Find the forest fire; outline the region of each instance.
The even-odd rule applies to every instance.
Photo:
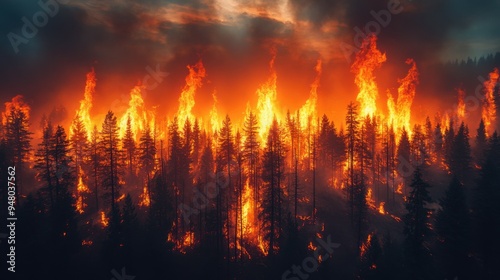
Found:
[[[464,98],[465,100],[465,92],[463,88],[460,88],[456,91],[458,91],[458,98],[457,111],[457,115],[459,119],[463,121],[465,118],[465,113],[466,108]]]
[[[385,210],[385,202],[380,202],[378,209],[378,212],[383,215],[387,214],[387,212]]]
[[[415,61],[409,58],[406,62],[407,64],[412,65],[406,77],[398,81],[401,83],[398,89],[398,95],[396,103],[390,92],[389,94],[387,104],[389,111],[389,118],[388,122],[394,129],[397,133],[398,139],[399,142],[399,136],[402,129],[404,129],[411,134],[412,129],[411,128],[410,120],[411,116],[411,107],[413,100],[415,96],[416,88],[418,81],[418,73]]]
[[[9,102],[5,102],[5,112],[2,113],[2,123],[5,127],[8,121],[8,117],[10,116],[11,112],[18,110],[23,113],[28,120],[30,116],[30,111],[31,109],[28,104],[25,103],[22,95],[17,95]]]
[[[120,126],[119,136],[122,138],[126,135],[127,123],[130,121],[131,130],[134,136],[136,141],[139,139],[141,132],[145,130],[147,126],[152,131],[154,131],[155,125],[155,116],[153,111],[148,111],[145,107],[144,101],[142,97],[143,86],[137,85],[139,86],[134,87],[130,93],[129,106],[126,111],[121,118],[119,122]]]
[[[175,243],[174,244],[174,250],[175,250],[183,254],[186,254],[188,249],[192,247],[195,243],[195,236],[194,232],[188,231],[183,236],[176,240],[175,239],[172,234],[169,234],[168,237],[167,241]]]
[[[315,79],[311,86],[311,89],[309,97],[306,102],[299,110],[296,115],[300,116],[300,127],[303,129],[307,129],[309,126],[316,130],[317,124],[317,102],[318,96],[317,92],[320,84],[320,79],[322,71],[322,61],[318,60],[315,67],[316,75]]]
[[[178,126],[182,127],[187,119],[193,125],[195,118],[192,112],[192,110],[195,104],[195,95],[197,88],[201,87],[203,78],[206,76],[206,71],[201,60],[192,66],[187,66],[189,73],[185,80],[186,83],[183,89],[179,98],[179,106],[177,114],[178,122]]]
[[[277,75],[274,68],[275,57],[274,55],[269,63],[269,67],[271,72],[270,76],[267,82],[261,85],[257,91],[258,99],[256,110],[259,121],[259,134],[261,141],[262,145],[265,145],[266,137],[273,120],[275,117],[279,118],[279,113],[275,105],[277,94],[276,86],[277,80]]]
[[[109,224],[109,219],[106,215],[104,211],[101,211],[100,214],[100,222],[103,227],[107,227]]]
[[[79,213],[82,214],[87,206],[87,205],[84,201],[84,196],[86,193],[90,193],[90,192],[89,188],[85,185],[83,181],[83,177],[81,173],[80,174],[78,178],[77,193],[77,195],[76,208]]]
[[[367,252],[369,247],[370,247],[372,240],[373,233],[369,233],[367,237],[365,242],[360,246],[360,256],[363,257]]]
[[[373,36],[369,36],[369,39],[364,41],[360,52],[357,54],[356,59],[351,68],[352,71],[356,74],[355,78],[355,82],[359,89],[359,92],[356,99],[360,104],[360,115],[373,117],[377,112],[378,87],[375,81],[374,70],[380,67],[386,60],[386,55],[380,52],[377,48],[376,41],[377,43],[377,37]]]
[[[496,124],[496,114],[497,116],[494,93],[495,89],[498,82],[499,76],[499,71],[496,67],[489,75],[489,79],[484,82],[484,95],[482,111],[482,118],[483,118],[487,134],[491,136],[493,128]]]
[[[140,206],[149,207],[151,202],[150,203],[150,198],[147,187],[145,186],[143,189],[143,190],[139,197],[140,198],[139,205]]]
[[[90,112],[92,108],[93,104],[93,95],[95,94],[96,80],[96,74],[94,68],[86,75],[86,83],[84,91],[84,99],[80,100],[80,104],[79,108],[76,113],[76,116],[80,118],[84,126],[87,133],[87,138],[90,142],[91,137],[91,133],[93,126],[91,117]],[[70,131],[70,138],[73,133],[73,129],[72,128]]]
[[[86,269],[100,272],[128,265],[140,279],[276,279],[323,278],[329,273],[358,279],[411,278],[426,279],[475,276],[486,279],[498,269],[493,265],[500,246],[494,238],[500,235],[500,220],[494,207],[500,198],[497,187],[500,176],[499,102],[500,54],[446,63],[453,41],[431,41],[454,36],[427,28],[431,42],[411,37],[422,35],[400,27],[418,18],[441,20],[441,13],[428,18],[421,3],[408,3],[371,10],[378,2],[364,7],[372,17],[363,30],[351,24],[360,22],[353,9],[358,1],[345,1],[335,6],[341,11],[329,14],[325,1],[203,1],[196,7],[189,1],[159,1],[154,8],[142,2],[126,13],[115,15],[104,5],[67,4],[73,9],[58,9],[62,13],[75,13],[57,20],[73,20],[81,39],[110,38],[109,42],[124,42],[124,47],[100,56],[101,44],[89,47],[83,43],[81,58],[42,59],[50,45],[50,28],[30,46],[20,42],[34,61],[33,72],[43,68],[36,59],[60,64],[51,75],[44,73],[30,85],[15,86],[8,82],[0,92],[14,94],[3,99],[0,127],[0,171],[7,170],[8,191],[0,190],[0,198],[13,204],[22,223],[19,238],[34,237],[28,242],[20,242],[20,253],[43,250],[25,258],[34,271],[45,271],[53,264],[39,256],[43,255],[77,270],[66,275],[85,275]],[[83,19],[94,22],[94,17],[107,26],[89,32]],[[456,47],[465,58],[473,45],[466,44]],[[481,242],[457,243],[481,235]],[[290,270],[278,271],[290,263],[299,263]],[[474,75],[489,75],[487,79],[474,80]],[[167,263],[172,271],[158,272]],[[170,69],[172,76],[159,70]],[[156,87],[144,81],[157,82]]]

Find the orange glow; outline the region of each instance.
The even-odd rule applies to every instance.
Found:
[[[125,199],[125,194],[122,194],[117,200],[117,202],[119,202]]]
[[[139,202],[139,206],[146,206],[146,207],[150,206],[150,199],[147,188],[148,187],[144,186],[143,191],[139,196],[140,201]]]
[[[256,216],[254,212],[255,208],[255,201],[253,196],[254,192],[250,187],[249,182],[249,178],[247,178],[242,197],[243,202],[242,211],[243,234],[248,238],[252,237],[255,233],[254,228],[255,230],[255,224],[254,226]]]
[[[258,247],[263,254],[267,256],[268,252],[269,244],[264,240],[259,231],[258,218],[258,214],[254,212],[256,212],[256,203],[254,196],[254,190],[250,187],[249,182],[249,178],[247,178],[243,191],[242,200],[242,217],[243,235],[246,242]]]
[[[195,243],[195,236],[194,232],[190,231],[187,231],[184,235],[177,240],[174,240],[172,233],[168,233],[167,241],[175,243],[174,244],[174,250],[175,250],[183,254],[186,254],[188,249],[193,247]]]
[[[385,210],[384,205],[385,207],[385,202],[380,202],[378,209],[378,212],[383,215],[387,214],[387,212]]]
[[[462,120],[464,120],[465,116],[465,104],[464,100],[465,96],[465,92],[463,88],[459,88],[458,91],[458,97],[457,112],[457,116]]]
[[[9,102],[5,102],[5,111],[2,115],[2,125],[6,125],[8,117],[10,114],[12,110],[19,110],[23,112],[29,120],[30,115],[30,111],[31,109],[28,104],[25,103],[22,95],[18,95],[14,97],[13,97],[11,101]]]
[[[80,245],[85,246],[90,246],[94,243],[93,242],[92,240],[82,240],[82,244]]]
[[[277,116],[278,111],[277,111],[275,103],[277,95],[276,84],[277,80],[277,76],[276,72],[274,68],[275,54],[269,63],[270,67],[271,75],[266,83],[262,84],[257,91],[258,98],[257,107],[257,115],[259,122],[259,134],[263,147],[266,141],[266,137],[275,116],[279,119],[279,115]]]
[[[83,173],[84,172],[80,171],[78,176],[77,193],[76,208],[77,212],[81,214],[84,213],[84,209],[88,206],[87,205],[84,201],[83,193],[89,193],[90,191],[88,187],[84,184],[83,179]]]
[[[377,48],[376,42],[378,37],[374,36],[369,36],[364,41],[362,45],[361,50],[357,53],[355,61],[351,67],[351,71],[355,74],[355,83],[359,90],[356,100],[360,103],[360,116],[364,117],[368,115],[371,117],[377,112],[377,107],[378,89],[375,81],[374,70],[380,67],[386,60],[386,55],[381,53]]]
[[[399,183],[397,187],[396,192],[398,194],[403,194],[402,190],[403,188],[403,183]]]
[[[179,100],[179,106],[177,114],[178,120],[178,126],[182,128],[188,118],[192,125],[195,120],[192,110],[195,104],[195,100],[194,97],[197,89],[201,87],[203,78],[206,76],[206,71],[201,60],[192,66],[188,65],[187,67],[189,71],[189,73],[185,79],[186,83],[181,93]]]
[[[217,106],[218,102],[217,97],[215,91],[212,95],[213,99],[213,105],[209,115],[210,115],[210,119],[211,129],[212,134],[215,134],[215,132],[219,131],[222,122],[219,118]]]
[[[312,251],[315,251],[317,248],[317,246],[314,246],[312,240],[310,243],[309,241],[308,249]]]
[[[91,132],[93,127],[91,118],[90,111],[93,105],[92,102],[94,93],[95,93],[96,80],[94,68],[86,75],[86,84],[84,94],[84,99],[80,100],[80,108],[76,111],[76,115],[80,117],[84,125],[85,129],[87,133],[87,138],[90,142],[91,136]],[[69,135],[72,136],[72,129],[70,129]]]
[[[311,86],[310,95],[308,99],[305,104],[301,107],[299,112],[300,118],[300,127],[303,129],[307,128],[309,124],[314,128],[316,128],[317,110],[317,90],[320,83],[320,79],[322,71],[322,64],[321,60],[318,60],[316,65],[315,70],[317,74],[315,80]]]
[[[258,247],[262,253],[266,256],[269,254],[269,243],[265,240],[259,234],[258,239]]]
[[[376,209],[375,202],[374,198],[373,200],[372,189],[370,188],[368,188],[366,196],[366,201],[368,206],[373,209]]]
[[[496,67],[489,75],[489,80],[485,81],[483,85],[484,85],[484,93],[485,95],[483,100],[482,113],[482,117],[484,122],[487,135],[491,135],[494,129],[496,118],[496,108],[494,94],[494,90],[499,78],[499,71]]]
[[[413,59],[408,59],[405,63],[412,65],[408,72],[407,76],[399,80],[400,84],[398,88],[398,95],[396,103],[393,97],[389,92],[388,95],[388,99],[387,103],[389,114],[388,124],[393,126],[394,130],[396,131],[397,141],[399,141],[399,137],[403,128],[411,135],[411,127],[410,123],[411,115],[411,106],[415,96],[416,86],[418,83],[418,71],[415,63]]]
[[[100,221],[102,226],[105,227],[107,227],[109,224],[109,218],[107,218],[105,212],[103,211],[100,212],[101,219]]]
[[[370,233],[367,237],[366,241],[362,244],[361,243],[360,251],[360,255],[362,258],[367,251],[371,243],[371,241],[373,233]]]
[[[127,125],[127,121],[129,117],[131,121],[131,129],[133,133],[136,141],[140,137],[140,133],[146,129],[149,125],[150,130],[154,132],[154,123],[155,115],[153,111],[148,111],[145,107],[144,101],[142,97],[142,93],[145,89],[144,86],[138,85],[131,90],[130,95],[129,106],[126,111],[122,116],[119,122],[119,134],[122,139],[126,133]]]

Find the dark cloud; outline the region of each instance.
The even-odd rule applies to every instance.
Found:
[[[92,67],[96,68],[101,95],[126,94],[146,74],[145,67],[159,64],[171,74],[149,97],[158,100],[175,101],[184,82],[187,64],[191,64],[202,58],[208,70],[206,91],[200,100],[211,101],[211,90],[217,90],[222,104],[225,97],[230,99],[234,87],[248,94],[267,78],[271,47],[278,50],[277,68],[294,73],[297,77],[291,84],[299,80],[304,83],[303,88],[307,90],[313,75],[312,66],[320,56],[339,67],[345,65],[345,72],[349,74],[349,67],[339,47],[339,41],[353,45],[354,27],[362,28],[373,19],[370,12],[386,9],[389,0],[364,1],[360,0],[290,0],[284,10],[280,10],[280,1],[232,1],[241,5],[232,10],[224,11],[213,1],[190,0],[160,1],[149,0],[140,2],[127,0],[105,2],[99,1],[69,1],[70,5],[61,5],[59,13],[48,21],[28,43],[19,45],[19,53],[15,53],[7,35],[11,32],[21,35],[22,17],[32,18],[33,14],[39,11],[38,0],[21,1],[3,0],[0,12],[0,53],[2,85],[0,89],[0,102],[22,93],[32,105],[50,110],[65,99],[53,100],[52,96],[68,93],[73,100],[82,94],[85,74]],[[393,16],[389,25],[381,29],[378,42],[381,49],[388,54],[388,63],[396,63],[402,67],[397,77],[404,76],[406,57],[414,57],[419,66],[437,62],[449,48],[451,34],[467,33],[474,26],[500,26],[499,21],[500,5],[498,0],[484,0],[480,4],[464,0],[412,0],[403,0],[403,12]],[[498,42],[499,33],[492,28],[485,27],[476,38],[485,38],[483,46],[487,46],[486,42]],[[462,45],[459,52],[466,54],[470,45]],[[287,11],[291,14],[276,15],[277,11]],[[236,82],[245,85],[238,88]],[[109,91],[115,87],[118,93]]]

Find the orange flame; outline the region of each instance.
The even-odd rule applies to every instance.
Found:
[[[117,202],[119,202],[125,199],[126,195],[125,197],[125,194],[122,194],[117,200]]]
[[[143,189],[143,191],[139,196],[140,199],[139,206],[144,206],[148,207],[150,204],[150,199],[146,185]]]
[[[487,134],[490,135],[494,129],[496,118],[496,107],[494,97],[494,90],[499,78],[499,71],[496,67],[489,75],[489,80],[484,82],[484,94],[485,94],[483,102],[482,113],[482,118],[483,118]]]
[[[186,83],[181,93],[179,100],[179,106],[177,114],[178,120],[178,126],[182,128],[187,119],[192,123],[194,123],[195,118],[192,113],[192,109],[195,104],[194,96],[197,89],[201,87],[203,78],[206,76],[206,71],[201,60],[193,66],[187,66],[189,73],[185,80]]]
[[[85,129],[87,133],[87,138],[90,142],[91,136],[91,132],[93,127],[90,115],[90,111],[93,105],[92,104],[93,96],[95,92],[96,80],[94,67],[86,76],[86,83],[84,95],[84,99],[80,100],[80,108],[76,111],[76,115],[80,117],[84,125]],[[70,130],[70,137],[73,133],[72,128]]]
[[[212,133],[215,134],[215,132],[219,131],[221,122],[221,120],[219,119],[217,106],[218,102],[217,95],[216,97],[216,92],[213,92],[212,96],[213,98],[213,105],[211,110],[209,114],[210,115],[210,119],[211,129]]]
[[[257,107],[257,114],[259,122],[259,135],[261,139],[262,144],[264,144],[266,139],[267,134],[272,124],[274,118],[277,112],[275,103],[277,94],[276,85],[277,80],[277,76],[276,72],[274,68],[275,55],[271,58],[270,64],[271,75],[266,83],[263,84],[257,91],[258,98]]]
[[[83,173],[81,170],[78,175],[77,193],[76,208],[77,212],[81,213],[80,214],[84,213],[84,209],[88,206],[85,202],[84,204],[84,199],[83,194],[85,193],[89,193],[90,191],[88,187],[84,184],[83,179]]]
[[[400,84],[398,91],[398,95],[397,102],[395,103],[392,95],[388,92],[388,99],[387,104],[389,112],[389,125],[392,125],[396,132],[398,142],[401,131],[402,131],[403,127],[409,134],[412,132],[410,122],[411,114],[411,107],[413,100],[415,96],[416,86],[418,83],[418,71],[415,63],[413,59],[407,59],[406,63],[412,65],[408,72],[407,76],[399,80]]]
[[[106,212],[102,211],[100,212],[101,220],[102,221],[100,221],[103,227],[107,227],[109,224],[109,218],[107,218],[105,213]]]
[[[155,116],[154,112],[146,109],[142,95],[142,91],[145,89],[143,85],[138,85],[133,88],[130,93],[129,106],[125,113],[120,120],[120,129],[119,134],[122,139],[126,132],[128,118],[130,117],[131,123],[131,129],[137,141],[138,137],[139,139],[140,132],[144,130],[148,125],[152,132],[154,129],[154,122]]]
[[[371,241],[373,233],[370,233],[367,237],[366,241],[362,244],[361,243],[360,251],[360,255],[362,258],[367,251],[371,243]]]
[[[322,71],[322,61],[318,60],[316,65],[315,70],[317,74],[315,80],[311,86],[310,95],[308,99],[304,105],[300,109],[300,128],[306,128],[310,123],[315,129],[316,123],[315,121],[317,117],[317,90],[320,83],[320,79]]]
[[[403,194],[402,189],[403,191],[403,183],[399,183],[395,192],[398,194]]]
[[[375,202],[374,198],[373,200],[373,196],[372,192],[373,192],[371,188],[368,188],[366,196],[366,201],[368,206],[373,209],[376,209]]]
[[[458,97],[457,112],[457,116],[461,119],[463,120],[465,117],[465,104],[464,100],[465,96],[465,92],[463,88],[459,88],[458,91]]]
[[[385,202],[380,202],[378,209],[378,212],[383,215],[387,214],[387,212],[385,210]]]
[[[376,102],[378,97],[378,89],[375,81],[374,70],[380,67],[386,60],[386,55],[381,53],[377,48],[376,42],[378,37],[372,35],[366,38],[363,43],[360,51],[357,53],[355,61],[351,67],[351,71],[355,73],[355,82],[359,90],[356,100],[360,103],[360,115],[373,117],[377,110],[377,106]]]
[[[174,240],[172,233],[169,233],[166,240],[174,243],[174,250],[175,250],[183,254],[186,254],[188,249],[194,246],[195,242],[195,236],[194,232],[190,231],[187,231],[184,235],[177,240]]]
[[[93,242],[92,240],[82,240],[82,241],[81,245],[84,246],[90,246],[94,243]]]
[[[251,188],[249,184],[249,178],[247,178],[246,183],[244,187],[242,199],[243,200],[242,213],[242,217],[243,233],[245,237],[250,238],[254,238],[256,233],[255,226],[256,228],[255,221],[256,216],[255,213],[255,205],[254,192]]]
[[[5,111],[2,115],[2,125],[6,125],[9,116],[12,110],[19,110],[23,112],[29,120],[30,115],[30,111],[31,109],[28,104],[25,103],[22,95],[17,95],[9,102],[5,102]]]

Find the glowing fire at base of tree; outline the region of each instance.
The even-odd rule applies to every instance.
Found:
[[[385,210],[384,205],[385,207],[385,202],[380,202],[378,209],[378,212],[383,215],[387,214],[387,212]]]
[[[107,227],[109,224],[109,219],[106,215],[104,211],[101,211],[100,214],[100,222],[103,227]]]
[[[76,204],[76,208],[77,212],[81,214],[84,213],[85,208],[88,206],[84,201],[84,194],[89,193],[90,191],[87,186],[83,183],[83,176],[80,174],[78,178],[77,193]]]
[[[139,206],[144,206],[146,207],[150,206],[150,199],[148,191],[147,186],[145,186],[143,187],[143,191],[139,196]]]
[[[369,233],[366,240],[362,245],[361,243],[360,250],[360,257],[363,257],[366,253],[367,252],[369,247],[370,247],[371,241],[373,234],[374,233]]]
[[[170,242],[174,243],[174,250],[179,252],[183,254],[186,254],[188,250],[192,248],[195,244],[195,233],[191,231],[187,231],[184,235],[180,237],[176,240],[171,232],[168,234],[167,241]]]

